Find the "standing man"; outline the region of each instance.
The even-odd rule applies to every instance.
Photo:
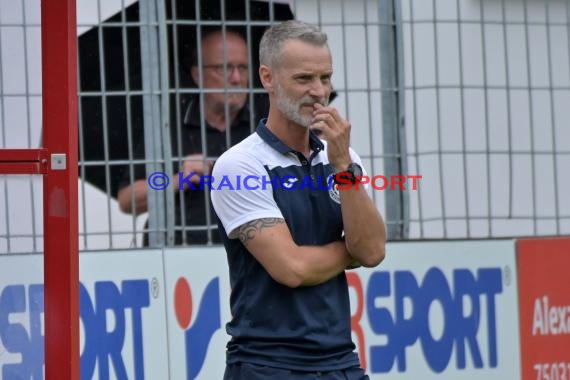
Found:
[[[274,26],[265,32],[260,45],[260,79],[269,96],[270,106],[268,118],[261,121],[255,133],[223,154],[214,167],[213,178],[229,177],[243,186],[224,187],[211,192],[213,204],[220,221],[220,228],[227,253],[232,291],[230,300],[232,317],[226,328],[232,337],[227,346],[227,363],[225,379],[368,379],[360,365],[351,336],[349,293],[345,270],[356,266],[375,267],[385,258],[385,223],[364,188],[355,186],[345,190],[327,189],[327,180],[342,172],[342,184],[362,174],[360,157],[349,147],[350,125],[328,102],[331,93],[332,59],[325,34],[312,25],[293,20]],[[318,130],[325,141],[321,141],[312,130]]]
[[[176,129],[176,123],[172,123],[171,134],[173,162],[173,177],[169,187],[178,193],[179,179],[178,172],[183,172],[185,178],[192,173],[196,173],[189,180],[198,189],[190,189],[188,185],[184,185],[185,191],[175,196],[175,244],[204,244],[208,242],[207,229],[213,229],[212,238],[214,242],[220,242],[215,219],[212,212],[212,225],[207,226],[206,209],[207,188],[200,190],[199,176],[210,174],[213,162],[210,158],[219,156],[229,148],[228,141],[233,145],[241,141],[251,133],[250,122],[250,111],[247,105],[247,90],[249,83],[249,62],[246,41],[238,32],[228,29],[225,33],[219,28],[203,30],[201,42],[202,66],[200,71],[196,57],[193,61],[190,72],[195,83],[199,85],[201,71],[203,88],[213,91],[204,94],[204,110],[205,132],[203,136],[201,125],[200,102],[197,96],[192,99],[183,115],[183,125]],[[136,165],[134,183],[129,177],[127,171],[118,193],[119,206],[123,212],[139,214],[147,211],[147,193],[149,189],[144,165]],[[138,145],[135,152],[135,158],[144,158],[144,142]],[[148,246],[148,238],[145,232],[143,246]]]

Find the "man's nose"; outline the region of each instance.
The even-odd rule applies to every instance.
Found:
[[[315,80],[311,85],[310,89],[309,94],[313,97],[321,99],[325,97],[328,87],[327,85],[323,83],[319,80]]]
[[[248,74],[242,70],[239,66],[228,66],[228,81],[231,83],[236,84],[241,82],[244,77],[244,76]]]

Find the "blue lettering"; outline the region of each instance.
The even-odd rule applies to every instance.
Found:
[[[133,359],[134,380],[144,380],[144,362],[142,324],[142,308],[150,306],[148,280],[130,280],[121,282],[121,292],[113,282],[95,282],[95,294],[93,303],[84,285],[80,283],[80,317],[84,332],[83,351],[80,359],[81,379],[92,379],[97,362],[99,367],[98,376],[101,380],[110,379],[110,361],[117,379],[127,379],[127,373],[122,354],[125,342],[125,310],[129,309],[132,321]],[[24,379],[43,380],[44,354],[44,337],[42,333],[42,316],[44,312],[44,288],[42,284],[28,285],[26,298],[26,285],[12,285],[4,287],[0,295],[0,341],[7,352],[21,355],[21,362],[4,364],[1,369],[0,378],[8,380]],[[28,312],[29,324],[10,323],[10,314]],[[112,315],[112,330],[109,331],[108,314]]]
[[[391,293],[390,280],[390,276],[388,272],[376,272],[371,275],[368,283],[367,298],[366,302],[371,329],[376,335],[385,335],[388,339],[388,344],[384,345],[370,346],[370,356],[372,360],[370,364],[372,373],[388,373],[392,367],[394,359],[396,355],[396,341],[392,342],[392,336],[396,335],[395,330],[395,322],[389,310],[383,307],[377,307],[375,303],[376,298],[383,297],[389,297]]]
[[[121,354],[124,342],[125,328],[125,318],[121,295],[116,285],[112,281],[100,282],[95,284],[96,311],[96,339],[92,340],[97,352],[99,371],[99,379],[104,380],[109,380],[109,361],[112,363],[118,379],[127,379],[126,369]],[[114,321],[114,329],[109,331],[107,323],[107,310],[112,313]],[[90,332],[94,331],[90,329]]]
[[[251,175],[249,175],[244,178],[244,188],[247,190],[255,190],[259,189],[259,185],[252,186],[248,185],[248,181],[253,178],[256,182],[259,181],[259,177]]]
[[[184,172],[180,172],[178,173],[179,177],[179,181],[178,190],[183,192],[185,183],[188,186],[190,190],[196,190],[196,187],[190,182],[190,178],[192,177],[196,174],[195,172],[191,172],[188,176],[184,177]]]
[[[44,309],[44,289],[43,285],[35,284],[29,286],[28,293],[28,301],[30,313],[30,347],[31,357],[29,361],[33,367],[32,374],[32,379],[42,379],[43,374],[44,348],[45,350],[44,336],[42,333],[42,324]]]
[[[108,281],[96,282],[95,287],[95,305],[92,305],[88,294],[84,286],[80,286],[80,303],[82,320],[85,326],[85,349],[81,357],[81,379],[90,379],[97,361],[100,380],[109,380],[109,361],[113,366],[117,379],[127,379],[127,374],[122,355],[125,337],[125,310],[130,308],[132,319],[132,329],[135,379],[144,380],[143,346],[142,337],[142,308],[150,306],[148,280],[130,280],[122,282],[120,292],[115,283]],[[106,317],[109,313],[113,314],[114,326],[113,330],[109,330]]]
[[[406,349],[419,341],[427,364],[435,373],[440,373],[448,367],[455,345],[457,369],[466,369],[466,355],[470,352],[474,368],[484,368],[478,337],[481,311],[480,299],[486,300],[488,349],[488,366],[494,368],[498,365],[495,296],[502,292],[502,274],[500,268],[486,268],[477,270],[477,277],[468,269],[457,269],[453,271],[453,289],[441,269],[435,267],[428,270],[420,285],[411,271],[395,271],[393,281],[394,289],[391,289],[390,272],[375,272],[370,278],[367,291],[367,311],[372,331],[387,338],[385,344],[370,346],[371,373],[388,373],[396,361],[398,373],[406,371]],[[443,315],[441,335],[435,337],[429,323],[430,312],[433,307],[440,307]],[[393,295],[394,309],[393,314],[388,308],[377,306],[376,300],[380,298],[389,299]],[[464,304],[469,302],[469,308]],[[468,315],[465,309],[470,309]]]
[[[214,177],[209,175],[201,175],[200,178],[200,190],[204,190],[204,186],[208,186],[210,190],[212,189],[212,185],[214,182]]]
[[[228,187],[230,191],[231,190],[234,190],[234,188],[228,176],[224,175],[223,177],[222,175],[222,179],[218,185],[216,189],[216,190],[220,190],[223,187]],[[238,179],[238,190],[239,188],[239,177]]]
[[[23,360],[19,363],[5,364],[2,368],[2,379],[8,380],[27,379],[39,380],[43,379],[43,370],[44,348],[43,337],[41,333],[41,314],[43,310],[43,286],[33,285],[28,290],[29,294],[26,298],[26,288],[22,285],[11,285],[5,287],[0,295],[0,338],[7,352],[21,354]],[[29,318],[30,326],[30,334],[26,331],[26,327],[19,323],[9,323],[10,314],[27,312],[26,300],[28,298],[30,314]]]
[[[462,369],[466,368],[466,350],[465,346],[469,347],[475,368],[483,368],[483,363],[479,347],[476,338],[480,317],[480,306],[479,293],[477,290],[477,281],[472,272],[464,269],[454,271],[455,295],[454,310],[454,314],[458,316],[458,322],[456,328],[457,368]],[[470,300],[471,306],[471,315],[463,316],[465,308],[463,302],[466,297]]]
[[[495,315],[496,311],[495,306],[495,295],[502,293],[502,274],[500,269],[490,268],[483,269],[479,269],[478,272],[479,281],[481,286],[481,293],[485,295],[487,300],[487,319],[489,347],[489,361],[490,367],[494,368],[498,366],[497,347],[496,320]]]
[[[427,323],[427,321],[420,321],[416,312],[417,308],[425,309],[425,304],[416,306],[415,301],[422,301],[421,290],[413,274],[408,271],[397,271],[394,276],[395,278],[395,300],[396,304],[395,315],[397,331],[399,331],[400,340],[399,344],[396,344],[397,349],[395,351],[399,372],[405,371],[406,367],[406,347],[411,346],[415,343],[421,330],[425,330],[425,326],[418,326],[418,323]],[[414,307],[409,319],[405,319],[404,306],[404,300],[409,298],[413,303]]]
[[[441,373],[447,366],[452,353],[453,343],[453,335],[456,329],[457,321],[461,316],[453,313],[452,307],[453,303],[452,295],[446,279],[441,270],[437,268],[431,268],[427,273],[422,284],[421,294],[421,300],[424,302],[419,302],[417,313],[414,312],[416,318],[421,318],[415,323],[418,328],[423,351],[429,366],[435,373]],[[434,303],[434,301],[438,301],[443,309],[444,320],[443,321],[443,333],[440,340],[434,339],[429,327],[429,314],[430,308]]]
[[[94,306],[91,302],[89,294],[83,284],[80,284],[80,312],[81,316],[80,320],[83,324],[85,333],[84,336],[84,349],[80,359],[81,379],[88,379],[93,375],[97,357],[97,350],[96,343],[91,340],[97,340],[96,334],[89,333],[87,332],[97,328],[97,315]]]
[[[310,176],[305,175],[298,188],[300,190],[304,188],[304,187],[308,187],[312,190],[316,190],[315,186],[314,186],[310,177]]]
[[[278,186],[278,178],[275,176],[274,176],[269,180],[266,176],[262,175],[261,178],[262,190],[266,190],[268,185],[270,185],[274,188],[277,188]]]
[[[131,281],[122,281],[123,300],[125,309],[130,309],[132,317],[132,328],[134,359],[134,367],[135,379],[144,380],[144,362],[142,324],[142,309],[148,307],[150,304],[148,280],[131,280]]]
[[[334,184],[333,176],[332,175],[325,178],[323,176],[319,175],[317,177],[317,181],[318,189],[321,190],[331,190]]]

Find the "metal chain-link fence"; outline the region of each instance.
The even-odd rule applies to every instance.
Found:
[[[570,20],[569,3],[565,1],[438,1],[403,1],[402,6],[406,83],[406,142],[410,172],[420,172],[423,176],[421,188],[410,196],[410,238],[461,238],[568,234],[570,230],[570,203],[567,196],[570,182],[565,170],[570,162],[569,64]]]
[[[217,227],[207,194],[201,198],[186,198],[186,191],[176,191],[174,182],[189,154],[202,154],[194,160],[207,164],[234,143],[235,131],[227,120],[224,134],[213,133],[207,120],[195,114],[206,114],[206,98],[218,94],[227,100],[223,113],[229,121],[231,97],[246,93],[246,115],[242,118],[252,132],[268,107],[257,73],[259,40],[264,29],[272,23],[292,18],[315,23],[328,33],[333,58],[335,94],[331,104],[352,123],[352,147],[359,153],[369,175],[376,178],[368,190],[387,221],[390,239],[472,238],[567,234],[570,230],[570,201],[566,195],[570,180],[563,170],[570,165],[570,125],[570,13],[568,1],[450,0],[305,0],[301,1],[77,0],[78,29],[80,165],[80,250],[176,245],[217,244]],[[41,146],[40,0],[0,0],[0,148],[35,147]],[[42,247],[41,180],[4,175],[0,179],[0,253],[40,251]],[[198,46],[203,37],[218,27],[224,37],[237,32],[246,42],[248,65],[232,63],[227,45],[220,70]],[[243,75],[246,85],[209,86],[204,73],[191,71],[206,64],[222,76]],[[154,172],[164,172],[172,182],[166,190],[150,190],[147,180]],[[127,186],[143,179],[144,193]],[[407,178],[403,185],[397,185],[398,174]],[[420,177],[414,189],[412,176]]]

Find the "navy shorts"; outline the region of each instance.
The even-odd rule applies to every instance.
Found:
[[[370,380],[361,367],[354,367],[342,370],[314,372],[298,371],[283,369],[246,363],[227,364],[224,376],[224,380],[315,380]]]

